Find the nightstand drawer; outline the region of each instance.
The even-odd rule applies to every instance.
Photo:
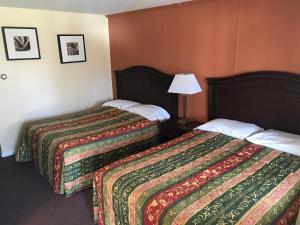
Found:
[[[162,130],[162,135],[165,136],[172,138],[175,138],[187,132],[189,132],[184,130],[179,129],[175,129],[171,127],[163,127]]]
[[[191,131],[198,126],[204,123],[196,121],[190,121],[186,124],[181,124],[179,123],[175,120],[169,120],[162,123],[162,135],[164,139],[164,140],[168,140],[173,139],[182,135],[187,132]]]

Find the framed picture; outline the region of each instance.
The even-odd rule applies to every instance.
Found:
[[[2,27],[2,32],[7,60],[23,60],[36,59],[40,59],[40,52],[38,39],[37,30],[36,28],[26,27]]]
[[[85,62],[86,60],[84,36],[83,34],[73,35],[69,35],[59,34],[61,35],[57,35],[60,58],[60,61],[62,64],[67,63],[81,62]]]

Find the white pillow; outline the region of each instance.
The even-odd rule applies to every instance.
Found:
[[[196,128],[197,129],[199,129],[207,131],[217,132],[222,133],[229,136],[241,139],[244,139],[250,136],[263,130],[264,129],[259,127],[254,124],[246,123],[238,121],[226,119],[222,119],[221,118],[213,120],[212,120]]]
[[[247,140],[255,144],[257,144],[272,148],[278,150],[300,156],[300,136],[298,135],[270,129],[271,130],[266,130],[249,137]]]
[[[137,114],[146,118],[151,121],[160,120],[158,121],[163,121],[169,119],[170,117],[169,113],[164,109],[158,106],[152,105],[148,105],[143,104],[139,105],[127,108],[126,111],[128,111]]]
[[[128,100],[118,99],[117,100],[113,100],[105,102],[105,103],[101,105],[104,106],[109,106],[117,108],[123,110],[127,109],[129,107],[137,105],[140,105],[140,103]]]

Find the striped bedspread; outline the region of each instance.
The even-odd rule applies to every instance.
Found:
[[[140,151],[158,144],[159,138],[159,130],[160,126],[157,122],[152,122],[136,114],[110,107],[98,107],[62,116],[26,123],[22,128],[20,137],[17,146],[16,160],[20,162],[33,160],[34,165],[37,169],[50,183],[53,187],[55,193],[64,194],[68,196],[77,191],[92,185],[93,173],[100,168],[121,158]]]
[[[148,225],[161,224],[165,225],[200,224],[204,225],[213,224],[225,225],[232,224],[248,225],[259,224],[282,224],[289,225],[294,224],[299,210],[300,200],[300,157],[281,152],[250,143],[244,140],[235,139],[222,134],[197,130],[191,132],[171,141],[117,161],[101,169],[95,173],[93,185],[94,209],[95,222],[102,224],[137,225],[141,224]]]

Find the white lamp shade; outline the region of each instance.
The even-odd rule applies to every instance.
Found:
[[[202,90],[194,74],[176,74],[174,78],[168,91],[170,93],[191,94],[194,94],[202,91]]]

